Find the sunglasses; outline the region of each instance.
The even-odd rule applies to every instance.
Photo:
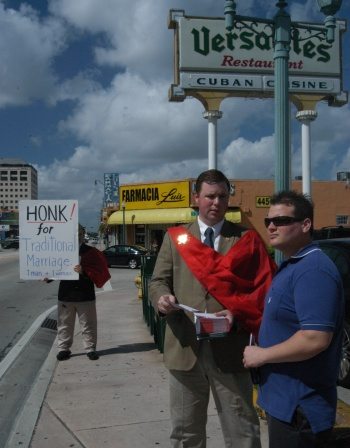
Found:
[[[271,223],[276,227],[285,226],[291,225],[292,224],[296,222],[300,222],[305,220],[304,219],[294,218],[296,217],[284,216],[276,216],[278,217],[269,218],[265,218],[264,221],[265,227],[268,228]]]

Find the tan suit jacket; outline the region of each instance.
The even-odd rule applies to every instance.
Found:
[[[223,306],[209,294],[189,270],[173,243],[168,233],[164,237],[150,284],[149,294],[156,311],[158,299],[165,294],[173,294],[178,302],[192,307],[201,311],[216,312],[222,310]],[[196,340],[195,328],[190,316],[181,311],[166,315],[166,328],[164,346],[164,361],[167,368],[177,370],[190,370],[196,362],[200,343]],[[249,335],[243,330],[234,327],[227,337],[209,340],[211,345],[216,363],[219,369],[224,372],[234,372],[245,371],[242,361],[244,347],[248,345]],[[225,220],[220,235],[218,252],[225,254],[235,244],[246,229]],[[185,226],[191,234],[200,240],[200,233],[198,221]]]

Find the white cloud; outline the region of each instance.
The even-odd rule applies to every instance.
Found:
[[[118,0],[105,0],[101,3],[93,0],[74,0],[73,4],[70,0],[57,0],[51,3],[51,11],[61,16],[71,24],[84,31],[95,34],[103,33],[105,40],[100,44],[96,43],[94,49],[96,64],[101,65],[106,65],[114,67],[127,68],[134,73],[141,74],[145,78],[151,78],[162,76],[164,72],[171,74],[172,48],[172,32],[167,29],[167,15],[168,7],[173,6],[163,1],[147,0],[140,1]]]
[[[205,133],[206,125],[201,115],[201,107],[199,103],[189,100],[182,104],[173,103],[169,104],[166,95],[167,85],[163,83],[146,83],[140,77],[125,73],[116,76],[114,81],[110,88],[106,90],[102,89],[84,96],[71,117],[61,124],[61,129],[70,131],[89,144],[94,152],[99,154],[101,165],[114,166],[121,172],[130,172],[148,164],[152,165],[176,160],[203,156],[203,145],[206,145],[206,135],[199,136],[201,127]]]
[[[350,172],[350,146],[348,146],[346,151],[342,159],[338,162],[334,163],[332,170],[334,176],[334,180],[336,177],[336,173],[342,171],[346,171]]]
[[[274,174],[274,166],[273,162],[274,156],[274,140],[272,136],[262,137],[259,141],[252,142],[241,138],[239,138],[231,143],[220,156],[220,160],[222,167],[225,167],[225,174],[231,178],[235,178],[242,179],[247,178],[251,179],[258,178],[272,178]]]
[[[57,80],[51,66],[53,57],[59,53],[65,45],[64,38],[64,30],[59,21],[52,18],[41,21],[33,9],[28,6],[24,7],[19,11],[4,8],[3,4],[0,4],[0,18],[1,28],[0,51],[1,68],[0,85],[0,107],[27,104],[36,99],[48,101]]]
[[[95,75],[94,71],[80,71],[77,75],[70,79],[65,80],[60,84],[58,84],[51,98],[51,103],[55,103],[59,101],[71,100],[75,100],[77,101],[82,98],[86,95],[99,89],[101,85],[94,80]]]

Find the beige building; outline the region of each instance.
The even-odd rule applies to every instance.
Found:
[[[127,244],[139,244],[150,249],[155,244],[159,246],[166,230],[170,226],[193,221],[197,214],[193,194],[194,179],[186,179],[155,183],[124,185],[120,186],[120,207],[107,218],[107,222],[110,233],[114,235],[116,242],[123,243],[123,235]],[[230,179],[231,186],[232,186],[227,219],[245,225],[254,227],[265,240],[265,230],[263,222],[269,207],[269,200],[274,190],[273,180],[245,179]],[[350,226],[350,184],[348,176],[338,176],[338,181],[312,181],[312,195],[315,206],[315,229],[329,226]],[[302,180],[293,180],[291,188],[297,191],[302,191]]]
[[[3,210],[18,211],[18,201],[23,199],[38,199],[38,183],[37,170],[31,165],[20,159],[8,158],[0,158],[0,208]]]
[[[350,226],[350,186],[348,181],[312,181],[312,196],[315,206],[314,227],[317,229],[328,226]],[[269,198],[274,190],[274,184],[272,180],[233,180],[232,182],[235,186],[235,194],[231,197],[230,204],[240,207],[242,213],[251,223],[262,236],[265,237],[265,230],[263,220],[267,213],[269,205]],[[293,180],[291,189],[302,192],[302,184],[301,180]]]

